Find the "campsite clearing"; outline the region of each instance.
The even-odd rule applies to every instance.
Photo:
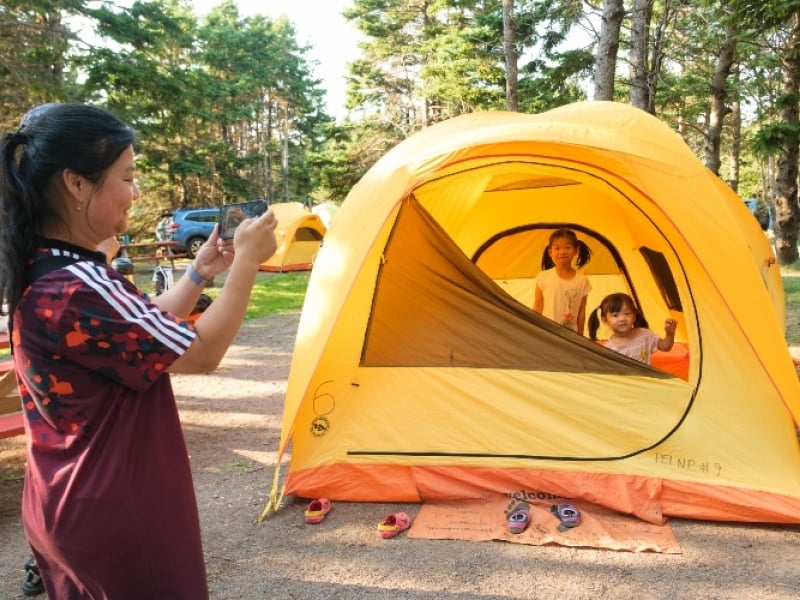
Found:
[[[562,600],[604,598],[624,600],[748,598],[758,600],[787,600],[797,598],[800,588],[799,526],[729,524],[669,519],[683,554],[635,553],[559,547],[543,547],[504,543],[413,539],[404,534],[385,541],[376,535],[376,524],[388,514],[403,510],[414,518],[421,508],[415,504],[335,503],[330,515],[319,525],[306,525],[303,518],[304,500],[291,502],[259,526],[254,524],[269,491],[279,434],[283,398],[299,314],[287,314],[247,320],[218,372],[203,376],[178,376],[173,378],[191,455],[203,531],[212,598],[216,600],[352,599],[421,600],[558,598]],[[19,515],[24,446],[22,437],[0,441],[0,600],[24,598],[19,591],[27,550]]]

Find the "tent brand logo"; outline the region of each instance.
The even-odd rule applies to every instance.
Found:
[[[519,501],[528,500],[536,500],[549,501],[563,498],[564,497],[550,493],[535,491],[526,491],[523,489],[522,491],[506,493],[509,498]]]
[[[322,416],[318,416],[312,421],[310,429],[312,436],[317,437],[322,437],[329,431],[330,427],[330,422],[326,417]]]
[[[330,423],[325,415],[330,414],[335,408],[335,400],[332,394],[322,391],[322,388],[328,384],[332,383],[332,381],[326,381],[318,386],[314,394],[312,405],[313,412],[316,416],[311,423],[310,431],[313,437],[320,438],[327,434],[330,428]]]

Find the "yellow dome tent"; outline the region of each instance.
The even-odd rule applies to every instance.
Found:
[[[311,209],[311,213],[318,215],[327,229],[329,229],[339,207],[339,205],[331,201],[327,201],[320,204],[314,205]]]
[[[783,287],[770,245],[744,203],[694,156],[678,135],[653,116],[624,104],[588,101],[536,115],[497,112],[465,115],[431,127],[405,140],[375,164],[345,199],[312,271],[290,370],[279,453],[291,455],[280,495],[278,471],[263,518],[284,494],[347,501],[410,502],[472,498],[488,492],[544,493],[589,501],[660,524],[666,516],[702,519],[786,523],[800,523],[800,461],[796,425],[800,410],[800,386],[784,337]],[[667,316],[678,320],[677,347],[657,369],[629,360],[532,312],[533,286],[549,232],[571,226],[595,251],[587,270],[594,286],[587,313],[607,291],[632,293],[657,332]]]
[[[286,202],[270,204],[278,220],[278,226],[276,233],[278,247],[274,255],[260,265],[260,270],[282,272],[311,270],[314,262],[327,230],[320,217],[312,213],[302,204],[298,202]]]

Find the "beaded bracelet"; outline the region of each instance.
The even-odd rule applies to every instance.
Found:
[[[192,263],[190,263],[187,268],[185,272],[186,274],[193,283],[199,286],[203,286],[204,287],[210,283],[211,279],[204,279],[200,274],[194,267]]]

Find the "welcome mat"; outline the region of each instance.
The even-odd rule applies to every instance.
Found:
[[[551,511],[551,506],[559,501],[530,501],[530,523],[524,532],[515,535],[508,531],[505,512],[511,500],[504,495],[482,500],[466,500],[449,503],[426,503],[422,505],[408,532],[408,537],[426,539],[453,539],[479,541],[497,540],[532,545],[556,545],[636,552],[652,552],[672,554],[680,554],[681,550],[669,524],[657,525],[586,502],[561,500],[573,504],[581,513],[581,522],[579,526],[562,531],[558,528],[560,521]]]

